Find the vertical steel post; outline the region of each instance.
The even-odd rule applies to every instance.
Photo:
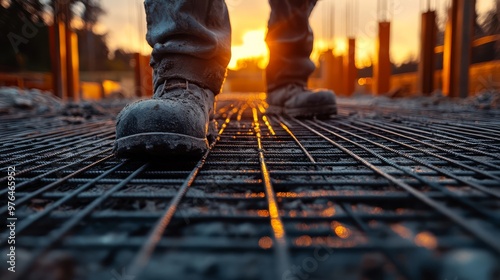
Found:
[[[334,62],[334,57],[331,49],[321,54],[322,71],[321,75],[322,79],[322,87],[332,90],[334,90],[334,82],[335,80],[333,72],[334,72],[333,68]]]
[[[78,45],[78,39],[77,34],[70,29],[66,29],[66,42],[67,64],[67,93],[69,99],[76,102],[80,100],[79,62]]]
[[[58,17],[55,17],[55,20],[50,33],[51,41],[50,39],[51,49],[51,60],[52,64],[51,67],[53,78],[53,84],[54,94],[60,98],[64,100],[67,98],[67,94],[66,87],[67,89],[66,52],[66,34],[65,27],[64,23],[59,21]]]
[[[148,55],[146,56],[142,56],[143,60],[143,68],[142,66],[143,74],[143,83],[145,83],[145,89],[146,93],[145,96],[150,97],[154,94],[153,90],[153,70],[150,64],[151,57],[152,56]]]
[[[134,69],[135,85],[135,96],[138,97],[142,97],[143,95],[143,90],[141,74],[141,54],[139,53],[135,53],[134,55],[135,65]]]
[[[444,54],[443,85],[443,93],[448,96],[464,98],[469,95],[469,70],[471,62],[471,57],[474,21],[475,9],[476,0],[452,0],[452,6],[449,12],[449,17],[446,29],[445,39]]]
[[[455,67],[455,56],[456,48],[454,47],[456,34],[454,30],[456,25],[456,14],[457,6],[454,0],[448,11],[448,18],[446,23],[443,54],[443,72],[442,74],[443,94],[449,96],[451,92],[455,92],[456,87],[455,83],[452,79],[453,75],[452,71]]]
[[[377,46],[377,52],[374,66],[373,81],[374,86],[373,88],[376,95],[383,94],[389,92],[390,88],[391,67],[390,54],[390,38],[391,26],[390,22],[384,21],[379,23],[378,35]]]
[[[135,67],[135,95],[138,97],[145,97],[152,96],[153,92],[153,87],[152,69],[149,64],[150,56],[144,56],[139,53],[134,53]]]
[[[355,38],[348,38],[348,47],[346,56],[344,62],[344,74],[345,72],[344,79],[345,83],[344,87],[345,93],[348,97],[354,93],[357,77],[357,69],[355,64],[356,50],[356,42]]]
[[[422,14],[421,21],[421,46],[420,59],[418,73],[419,74],[418,81],[418,91],[425,95],[429,95],[433,92],[434,88],[435,55],[435,47],[437,38],[437,34],[436,15],[435,11],[429,11]]]
[[[73,101],[77,101],[78,99],[76,95],[75,87],[79,84],[75,80],[76,76],[74,72],[74,61],[73,42],[71,26],[71,14],[70,5],[69,1],[60,1],[61,13],[59,14],[60,20],[65,26],[64,30],[65,34],[64,35],[66,59],[65,63],[67,79],[66,84],[66,96],[69,100]],[[63,40],[61,37],[61,41]],[[78,56],[78,54],[75,55]]]
[[[54,94],[64,100],[68,99],[75,101],[79,101],[79,62],[77,36],[71,30],[71,16],[70,3],[67,1],[55,1],[54,23],[50,31],[51,56]]]
[[[344,58],[343,56],[335,56],[334,54],[333,59],[332,72],[332,76],[330,76],[330,79],[332,79],[333,91],[339,95],[343,95],[345,94],[344,83],[345,76],[346,76],[344,72],[344,66],[343,62]]]

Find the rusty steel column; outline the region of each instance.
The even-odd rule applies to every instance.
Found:
[[[436,15],[435,11],[429,11],[422,14],[421,31],[421,46],[420,59],[418,73],[419,74],[418,81],[418,90],[424,95],[429,95],[433,92],[434,88],[435,57],[435,48],[437,37],[437,32]]]
[[[153,84],[152,69],[149,64],[150,56],[144,56],[139,53],[134,53],[135,67],[135,93],[136,97],[147,97],[152,96],[153,92]]]
[[[443,88],[442,90],[444,95],[449,96],[451,92],[455,92],[456,85],[451,79],[452,75],[452,71],[455,67],[455,56],[456,48],[454,48],[454,43],[456,35],[454,31],[456,24],[456,14],[457,6],[454,1],[453,4],[448,11],[448,19],[446,23],[445,30],[445,34],[443,50],[443,65],[442,80]]]
[[[146,86],[145,87],[146,96],[148,97],[152,97],[154,93],[153,90],[153,70],[151,66],[150,65],[151,55],[145,55],[147,56],[142,56],[143,60],[142,66],[143,74],[143,82]]]
[[[355,64],[356,50],[356,42],[355,38],[348,38],[348,47],[346,56],[344,60],[344,74],[345,72],[344,79],[345,83],[344,87],[345,93],[348,97],[354,93],[357,79],[357,69]]]
[[[473,35],[475,8],[476,0],[453,0],[449,13],[449,17],[446,28],[444,52],[443,85],[443,93],[450,97],[457,97],[464,98],[469,95],[469,70],[471,62],[472,43]]]
[[[391,67],[390,54],[390,38],[391,26],[390,22],[384,21],[379,23],[379,31],[377,43],[377,52],[374,66],[373,79],[373,90],[376,95],[380,95],[389,92],[390,88]]]
[[[54,23],[50,31],[50,40],[53,82],[54,94],[64,100],[79,101],[79,62],[77,41],[77,37],[75,33],[71,31],[71,13],[69,1],[55,1]]]
[[[64,100],[67,98],[67,94],[66,90],[67,86],[67,73],[66,60],[67,62],[66,53],[66,38],[65,24],[57,20],[57,18],[50,30],[50,38],[51,60],[51,70],[53,78],[53,85],[54,95]]]
[[[66,91],[66,95],[69,100],[74,101],[79,101],[79,80],[78,70],[79,65],[78,52],[75,53],[75,41],[77,50],[77,40],[76,36],[72,31],[71,24],[72,12],[70,8],[70,1],[59,1],[61,6],[60,19],[65,25],[65,34],[64,41],[65,39],[66,57],[66,70],[67,76]]]
[[[76,102],[80,100],[80,88],[79,63],[78,42],[78,38],[76,33],[75,33],[68,28],[66,30],[66,40],[67,68],[67,95],[68,99]]]
[[[344,95],[345,94],[344,83],[345,76],[346,76],[344,72],[344,63],[343,65],[344,57],[342,56],[335,56],[334,54],[333,59],[332,72],[332,76],[330,77],[332,80],[333,90],[336,94],[340,95]]]
[[[322,83],[321,81],[321,86],[327,89],[334,90],[334,75],[333,73],[334,57],[331,49],[321,54],[320,59],[322,64],[321,65],[321,77]]]
[[[134,63],[135,61],[134,70],[134,76],[135,88],[134,93],[136,97],[142,97],[141,82],[141,76],[140,63],[141,57],[140,53],[134,53]]]

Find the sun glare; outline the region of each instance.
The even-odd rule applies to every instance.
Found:
[[[341,56],[347,54],[347,40],[344,38],[336,38],[333,43],[333,44],[322,39],[316,39],[314,43],[314,48],[311,57],[313,61],[317,62],[321,54],[327,50],[333,48],[334,54],[337,56]],[[357,39],[356,56],[356,66],[359,68],[367,67],[371,65],[371,49],[366,48],[367,42],[361,39]]]
[[[236,70],[240,67],[239,62],[249,59],[255,59],[259,61],[258,66],[264,69],[267,65],[269,61],[269,51],[265,42],[266,30],[265,28],[248,31],[242,37],[243,44],[232,46],[232,57],[230,62],[228,68],[232,70]],[[317,38],[314,43],[314,49],[311,57],[313,61],[317,62],[321,53],[333,47],[334,54],[338,56],[345,55],[347,51],[347,42],[345,38],[335,38],[333,44]],[[358,39],[358,45],[356,49],[356,65],[359,67],[366,67],[371,65],[371,51],[364,46],[368,43]]]
[[[266,30],[264,29],[259,29],[246,32],[243,36],[243,45],[232,45],[232,58],[229,64],[228,68],[234,70],[238,69],[238,61],[246,59],[259,59],[259,67],[265,68],[269,60],[269,52],[267,46],[265,42]]]

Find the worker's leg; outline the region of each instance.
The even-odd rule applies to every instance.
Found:
[[[174,154],[200,154],[208,149],[207,135],[215,131],[211,118],[214,110],[214,96],[220,91],[230,58],[231,29],[226,5],[223,0],[145,0],[148,32],[147,41],[153,48],[151,62],[154,72],[154,94],[152,99],[134,103],[124,108],[117,119],[116,132],[115,153],[122,157],[146,156],[150,157],[167,156]]]
[[[297,83],[306,86],[308,78],[315,68],[314,64],[310,59],[310,55],[312,51],[314,38],[309,23],[309,17],[317,1],[315,0],[269,0],[271,8],[271,14],[268,25],[268,32],[266,40],[270,50],[270,61],[267,70],[267,79],[268,89],[271,90],[288,83]]]
[[[269,108],[268,113],[287,114],[296,116],[319,115],[328,115],[336,112],[335,95],[330,91],[311,91],[306,89],[308,79],[316,67],[310,59],[314,40],[312,30],[309,24],[309,17],[318,0],[269,0],[271,11],[266,41],[270,50],[270,61],[266,70]]]
[[[154,70],[155,84],[155,89],[162,84],[164,79],[174,79],[179,78],[187,80],[209,89],[216,94],[220,91],[231,55],[231,30],[227,8],[223,0],[146,0],[145,3],[148,32],[147,33],[147,41],[153,48],[151,64]]]

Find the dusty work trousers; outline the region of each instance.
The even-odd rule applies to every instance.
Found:
[[[147,41],[153,48],[151,65],[154,69],[154,79],[155,89],[168,79],[184,79],[211,90],[216,94],[220,91],[231,56],[231,28],[227,8],[224,0],[145,0],[145,5],[147,17]],[[270,50],[270,61],[266,71],[268,92],[288,83],[296,83],[306,86],[308,78],[315,68],[314,63],[309,59],[313,46],[313,35],[309,23],[309,17],[315,5],[318,0],[269,0],[271,10],[266,41]]]

